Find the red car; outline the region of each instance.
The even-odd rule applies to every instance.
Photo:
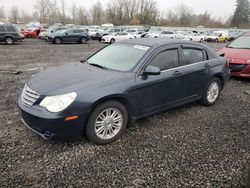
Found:
[[[236,76],[250,78],[250,32],[248,33],[246,33],[238,38],[234,41],[225,47],[221,50],[220,49],[220,54],[225,53],[225,57],[226,57],[230,67],[231,73],[232,76]]]
[[[24,37],[27,38],[35,38],[39,35],[40,31],[40,29],[36,28],[29,28],[23,31],[23,33]]]

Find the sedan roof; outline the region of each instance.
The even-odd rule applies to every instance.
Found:
[[[139,38],[135,39],[123,40],[118,43],[121,43],[134,44],[147,46],[151,47],[155,46],[159,46],[167,44],[194,44],[198,45],[198,44],[193,42],[181,40],[178,40],[166,38]]]

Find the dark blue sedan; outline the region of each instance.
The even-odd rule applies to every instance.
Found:
[[[101,50],[86,60],[81,63],[65,65],[57,68],[53,68],[35,75],[25,86],[18,100],[18,104],[23,124],[36,133],[46,139],[57,136],[76,135],[80,136],[84,135],[93,142],[99,144],[104,144],[112,142],[122,134],[129,122],[164,111],[171,108],[195,101],[199,101],[204,105],[209,106],[215,103],[221,91],[229,80],[230,74],[229,67],[225,59],[219,56],[204,45],[186,41],[161,39],[138,39],[128,40],[113,44]]]

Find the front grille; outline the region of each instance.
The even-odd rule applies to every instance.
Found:
[[[229,65],[231,72],[240,72],[246,68],[247,66],[247,64],[241,64],[229,63]]]
[[[21,96],[21,100],[23,104],[24,105],[28,107],[31,107],[37,100],[40,96],[40,94],[36,92],[31,89],[26,85],[25,86],[22,92]]]

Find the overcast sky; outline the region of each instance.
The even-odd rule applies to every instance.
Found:
[[[213,15],[213,17],[219,18],[219,17],[223,20],[230,16],[234,12],[236,0],[156,0],[161,11],[167,10],[175,7],[182,3],[184,3],[193,9],[193,11],[197,14],[202,13],[207,10],[207,11]],[[28,12],[32,12],[34,11],[34,7],[33,6],[36,0],[0,0],[0,7],[4,5],[6,13],[14,5]],[[76,4],[80,6],[84,6],[86,9],[88,8],[98,0],[65,0],[67,9],[69,9],[72,3],[72,2],[76,2]],[[105,3],[111,1],[109,0],[100,0],[105,6]]]

